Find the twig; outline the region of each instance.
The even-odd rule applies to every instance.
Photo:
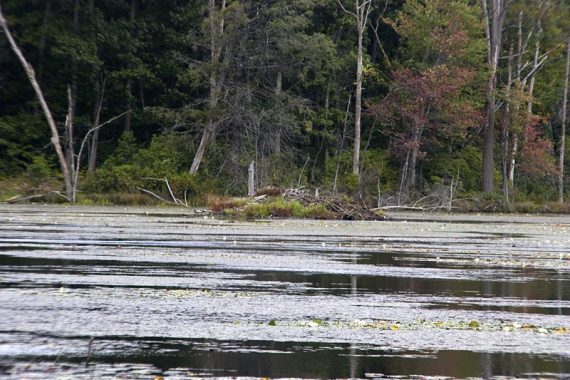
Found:
[[[304,165],[301,171],[298,179],[297,186],[300,186],[301,180],[304,172],[307,165],[310,160],[310,155],[307,155],[307,160],[306,160]]]

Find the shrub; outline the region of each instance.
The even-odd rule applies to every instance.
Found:
[[[34,157],[32,163],[28,165],[24,174],[24,177],[28,183],[31,188],[31,190],[35,192],[42,185],[51,179],[53,175],[53,172],[44,156],[40,155]]]

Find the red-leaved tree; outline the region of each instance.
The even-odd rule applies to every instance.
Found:
[[[469,128],[475,128],[481,120],[481,114],[467,98],[461,95],[475,76],[475,72],[468,68],[439,64],[417,72],[410,69],[401,69],[393,73],[393,85],[389,94],[380,102],[370,105],[369,112],[385,126],[385,131],[392,137],[391,150],[402,162],[400,193],[406,195],[417,186],[416,170],[418,162],[445,142],[465,137]]]

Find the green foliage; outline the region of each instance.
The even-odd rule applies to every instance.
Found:
[[[28,165],[39,152],[39,145],[41,141],[46,139],[46,132],[47,128],[39,118],[30,114],[20,114],[15,116],[6,116],[0,118],[0,176],[14,176],[22,173]]]
[[[169,199],[164,177],[177,197],[197,202],[207,193],[243,195],[246,191],[248,163],[256,161],[258,186],[273,185],[286,187],[309,186],[332,190],[338,165],[337,191],[373,203],[377,196],[399,192],[404,155],[418,145],[417,177],[426,186],[416,194],[457,178],[460,191],[470,195],[479,188],[481,172],[480,129],[483,122],[477,114],[485,105],[484,90],[487,78],[485,33],[479,3],[469,0],[424,1],[418,0],[375,2],[364,41],[364,107],[372,116],[374,104],[393,97],[398,112],[381,112],[382,117],[363,117],[362,136],[371,138],[362,146],[361,178],[352,175],[352,141],[346,137],[340,155],[336,156],[343,130],[351,137],[353,126],[356,37],[354,18],[342,11],[336,0],[229,1],[225,10],[210,14],[207,2],[190,0],[136,1],[134,20],[129,19],[129,1],[79,1],[79,23],[73,21],[75,1],[4,0],[2,7],[17,40],[36,73],[61,132],[67,111],[67,84],[77,84],[75,127],[76,146],[90,127],[99,93],[103,90],[101,122],[132,108],[132,126],[126,133],[121,120],[101,129],[97,171],[80,182],[84,202],[128,202],[128,196],[90,198],[86,195],[138,193],[141,187]],[[19,176],[34,187],[51,178],[58,178],[49,131],[25,74],[0,34],[0,177]],[[531,68],[534,43],[549,57],[536,75],[533,102],[536,123],[544,125],[544,139],[558,141],[565,55],[563,44],[569,34],[568,3],[556,0],[543,9],[540,2],[514,0],[505,25],[516,26],[519,11],[524,10],[523,29],[524,39],[532,29],[522,61],[525,73]],[[556,196],[553,179],[521,172],[522,164],[534,163],[535,157],[522,150],[525,160],[517,160],[516,199],[538,203]],[[511,108],[509,133],[518,133],[521,150],[527,142],[524,130],[528,123],[526,111],[529,98],[528,80],[525,86],[516,85],[501,100]],[[203,132],[210,121],[213,131],[197,176],[186,175]],[[274,204],[272,210],[264,206],[249,211],[254,215],[303,215],[295,204]],[[497,200],[473,195],[483,209],[500,209]],[[515,27],[505,29],[504,50],[517,39]],[[499,84],[506,82],[506,58],[499,69]],[[224,20],[224,27],[211,36],[210,21],[218,25]],[[544,159],[553,164],[553,150],[542,149]],[[410,140],[411,125],[420,131],[418,141]],[[311,213],[326,215],[326,210],[315,205]],[[449,91],[463,79],[466,83],[460,90]],[[540,16],[542,34],[535,29]],[[410,85],[407,91],[397,91],[405,83]],[[419,107],[428,96],[436,99]],[[497,126],[504,114],[497,112]],[[372,29],[378,27],[379,42]]]
[[[48,162],[44,156],[35,156],[32,161],[32,163],[28,165],[24,174],[24,178],[28,181],[29,185],[34,189],[38,188],[44,183],[50,180],[53,176],[53,172]]]
[[[125,165],[133,162],[133,160],[139,149],[139,147],[136,141],[134,134],[130,131],[125,131],[121,136],[118,141],[118,145],[113,154],[104,164],[108,167],[121,165]]]
[[[363,154],[362,163],[363,166],[362,175],[359,182],[357,177],[352,174],[352,152],[348,151],[344,151],[339,157],[333,157],[327,158],[325,165],[325,176],[324,181],[326,188],[332,189],[334,185],[334,180],[337,164],[339,168],[337,182],[337,188],[339,192],[353,193],[362,188],[363,194],[374,195],[378,195],[378,191],[383,192],[390,192],[397,188],[397,180],[398,174],[397,169],[390,165],[390,155],[387,150],[377,149],[369,149]]]
[[[295,200],[291,201],[286,200],[280,197],[275,198],[270,198],[266,201],[259,203],[249,203],[245,200],[240,198],[236,199],[210,199],[209,204],[210,209],[217,212],[223,211],[225,215],[236,217],[237,216],[243,216],[249,218],[266,218],[270,217],[283,218],[300,218],[323,219],[335,219],[337,215],[322,205],[312,205],[306,206]]]
[[[452,155],[441,155],[428,164],[426,168],[427,178],[433,183],[441,183],[444,178],[454,178],[455,181],[459,181],[458,186],[458,190],[464,192],[471,192],[479,190],[482,171],[482,154],[480,150],[473,146],[468,146]]]

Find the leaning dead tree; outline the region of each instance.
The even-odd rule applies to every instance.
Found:
[[[3,14],[0,0],[0,26],[4,32],[7,38],[11,48],[17,57],[25,71],[29,81],[33,88],[44,114],[51,132],[51,142],[55,150],[64,180],[65,190],[65,198],[70,202],[76,202],[77,186],[80,168],[80,163],[86,143],[91,134],[97,132],[102,127],[126,115],[130,114],[130,110],[126,111],[119,115],[115,116],[103,123],[98,124],[99,119],[97,117],[97,124],[87,131],[80,146],[79,152],[76,154],[74,148],[73,127],[75,108],[75,98],[72,86],[68,86],[68,109],[65,124],[65,131],[68,139],[66,152],[64,152],[55,120],[51,111],[46,101],[42,90],[38,82],[34,69],[26,59],[11,33],[6,19]]]
[[[70,169],[60,142],[60,138],[55,121],[46,101],[41,88],[36,78],[35,72],[32,66],[26,59],[11,33],[7,21],[3,14],[0,1],[0,26],[3,30],[8,40],[10,46],[20,62],[25,71],[28,78],[33,88],[44,114],[51,132],[51,143],[53,144],[64,179],[66,195],[69,200],[74,200],[73,172]]]

